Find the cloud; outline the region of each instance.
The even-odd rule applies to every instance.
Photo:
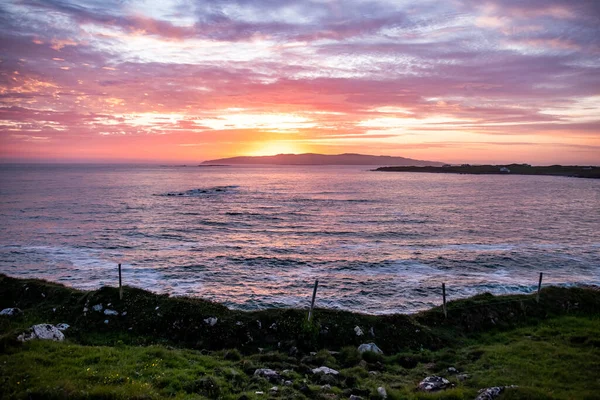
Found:
[[[0,4],[0,145],[9,146],[40,136],[48,139],[26,141],[39,146],[70,145],[85,148],[128,138],[138,144],[145,136],[153,144],[222,143],[224,147],[261,140],[286,140],[325,146],[375,146],[423,151],[434,143],[473,142],[474,135],[491,143],[500,136],[519,144],[537,136],[541,142],[561,136],[571,145],[597,146],[600,141],[596,111],[588,100],[600,94],[599,6],[597,1],[536,0],[529,2],[506,0],[441,2],[432,1],[396,2],[371,0],[338,2],[255,0],[196,2],[173,0],[161,2],[116,1],[14,0]],[[209,146],[176,146],[203,151],[215,150]]]

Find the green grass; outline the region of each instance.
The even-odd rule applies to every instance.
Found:
[[[285,378],[293,381],[293,386],[279,386],[278,398],[348,398],[351,393],[375,398],[377,386],[386,387],[390,399],[474,399],[479,388],[502,385],[519,385],[516,389],[507,390],[500,399],[598,399],[600,391],[600,321],[599,317],[561,316],[533,326],[481,334],[467,339],[460,344],[435,351],[424,350],[380,357],[359,357],[348,347],[341,352],[332,354],[324,350],[297,358],[276,352],[243,356],[235,350],[218,351],[205,354],[196,350],[170,348],[163,346],[85,346],[68,341],[61,343],[35,341],[8,347],[0,357],[0,397],[8,399],[42,398],[47,399],[72,398],[107,399],[211,398],[236,399],[244,394],[249,398],[267,398],[273,384],[252,375],[256,368],[267,367],[279,370],[290,369]],[[427,394],[415,391],[418,382],[427,375],[443,375],[456,384],[455,388],[435,394]],[[339,368],[341,377],[335,379],[318,378],[310,373],[309,369],[323,365]],[[446,370],[450,365],[471,376],[461,383]],[[324,392],[320,387],[325,383],[331,384],[331,390]],[[263,396],[255,395],[256,390],[264,392]]]

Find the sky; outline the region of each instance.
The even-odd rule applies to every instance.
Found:
[[[0,0],[0,161],[81,162],[194,162],[229,156],[312,152],[328,154],[353,153],[400,156],[453,163],[508,163],[600,165],[600,0],[344,0],[289,1],[285,0],[78,0]]]

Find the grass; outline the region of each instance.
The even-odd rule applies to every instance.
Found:
[[[268,394],[274,383],[252,376],[255,368],[289,369],[284,378],[293,381],[293,386],[279,386],[278,398],[307,398],[300,388],[306,385],[311,392],[308,398],[347,398],[351,392],[374,397],[378,386],[385,386],[390,399],[474,399],[479,388],[503,385],[519,385],[503,394],[503,399],[595,399],[600,391],[600,320],[596,317],[579,317],[565,316],[550,319],[538,325],[498,332],[486,333],[470,338],[463,344],[434,351],[411,352],[385,356],[368,362],[352,353],[354,348],[345,348],[342,352],[330,354],[326,349],[297,359],[280,352],[242,356],[235,350],[218,351],[205,354],[196,350],[170,348],[163,346],[85,346],[68,341],[62,343],[34,341],[13,347],[0,356],[0,397],[10,399],[43,398],[111,398],[116,399],[209,398],[237,399],[244,394],[248,398],[258,398],[257,390]],[[444,376],[456,384],[455,388],[435,394],[427,394],[415,391],[418,382],[426,376],[435,374]],[[309,370],[323,364],[340,370],[340,378],[324,378],[313,375]],[[446,370],[450,365],[471,376],[462,383]],[[411,356],[417,363],[407,365],[402,361]],[[331,390],[320,389],[326,383],[330,384]]]
[[[133,305],[129,307],[130,319],[106,325],[93,314],[82,318],[81,309],[90,297],[95,302],[111,303],[112,291],[82,292],[38,281],[8,280],[1,290],[0,307],[18,305],[25,311],[21,317],[0,317],[0,398],[5,399],[257,399],[271,398],[294,399],[346,399],[352,394],[377,400],[377,387],[384,386],[390,399],[474,399],[479,389],[492,386],[518,385],[503,392],[500,399],[600,399],[600,319],[597,290],[565,289],[547,289],[543,309],[526,297],[517,297],[514,305],[508,297],[481,296],[450,304],[448,322],[436,309],[413,316],[369,316],[320,310],[315,317],[332,330],[348,331],[347,338],[341,334],[327,340],[321,339],[322,325],[307,326],[301,310],[271,310],[260,313],[232,312],[215,305],[157,296],[144,292],[130,302],[147,306],[146,315],[136,313]],[[15,340],[16,335],[32,324],[66,322],[74,326],[65,332],[66,342],[33,341],[22,344]],[[429,375],[444,376],[454,384],[453,388],[437,393],[424,393],[416,390],[418,383]],[[155,311],[157,306],[168,319],[171,311],[188,324],[202,327],[180,332],[170,339],[165,333],[174,332],[170,319],[168,331]],[[274,383],[253,374],[257,368],[271,368],[281,373],[282,381]],[[386,352],[384,356],[372,353],[358,353],[356,343],[373,341]],[[220,348],[217,334],[230,327],[226,321],[239,322],[250,330],[225,334]],[[375,327],[376,337],[356,338],[352,329],[357,324]],[[227,343],[236,343],[236,333],[256,336],[253,346],[227,347]],[[200,323],[208,315],[218,315],[221,331],[213,331]],[[324,365],[339,371],[338,377],[314,375],[311,370]],[[148,327],[153,317],[155,328],[145,333],[142,328],[128,330],[135,320]],[[447,370],[453,366],[470,377],[463,381]],[[271,323],[278,323],[275,341],[267,336],[276,334],[267,330]],[[256,319],[263,321],[263,335],[257,332]],[[201,339],[192,340],[191,333],[202,330]],[[277,393],[270,393],[272,386],[278,386]]]

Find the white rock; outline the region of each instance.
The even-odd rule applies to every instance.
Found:
[[[450,387],[450,382],[446,379],[442,377],[436,376],[429,376],[424,379],[419,383],[418,388],[424,391],[430,392],[442,390]]]
[[[69,324],[65,323],[61,323],[57,325],[56,324],[56,328],[60,330],[60,331],[64,331],[68,329],[70,326]]]
[[[381,398],[386,399],[387,399],[387,393],[384,387],[378,387],[377,390],[378,393]]]
[[[369,331],[370,335],[374,337],[375,337],[374,329],[372,326]]]
[[[364,334],[362,330],[359,326],[356,326],[354,329],[355,332],[357,336],[362,336]]]
[[[321,386],[321,390],[326,391],[332,390],[331,389],[331,385],[327,384]]]
[[[102,311],[103,307],[104,306],[100,303],[101,304],[94,305],[92,308],[93,310],[98,312]]]
[[[270,391],[271,394],[276,394],[278,391],[279,390],[277,386],[275,386],[271,388]]]
[[[108,318],[107,320],[104,320],[105,325],[106,324],[110,323],[109,322]]]
[[[284,383],[285,386],[292,386],[293,384],[294,383],[290,380],[286,380]]]
[[[493,400],[497,398],[506,388],[516,388],[519,386],[513,385],[509,385],[511,386],[506,386],[492,387],[479,390],[478,395],[475,400]]]
[[[109,309],[105,309],[104,312],[105,315],[118,315],[119,313],[117,311]]]
[[[83,313],[86,313],[88,311],[88,307],[87,306],[83,308]]]
[[[47,324],[37,324],[39,325],[34,325],[27,331],[17,337],[17,340],[24,342],[29,340],[38,339],[47,340],[60,341],[64,340],[64,335],[58,328],[53,325]]]
[[[244,324],[240,321],[237,321],[236,324],[236,326],[241,326]]]
[[[266,368],[262,368],[260,369],[256,369],[254,373],[254,376],[258,376],[263,377],[271,381],[279,381],[280,379],[280,375],[275,371],[271,369]]]
[[[0,311],[0,315],[7,316],[15,316],[20,314],[23,312],[18,308],[7,308]]]
[[[361,344],[358,348],[359,353],[363,353],[367,351],[372,352],[379,354],[383,354],[383,352],[376,344],[372,343],[368,343],[364,344]]]
[[[125,311],[121,313],[122,316],[126,316],[127,314],[127,312]]]
[[[263,395],[264,393],[261,391],[255,391],[255,394],[259,395]]]
[[[335,370],[325,366],[321,366],[321,367],[313,369],[312,370],[313,374],[318,374],[333,375],[337,375],[340,373],[339,372]]]
[[[215,317],[211,317],[204,319],[204,322],[211,326],[213,326],[217,323],[218,319]]]

